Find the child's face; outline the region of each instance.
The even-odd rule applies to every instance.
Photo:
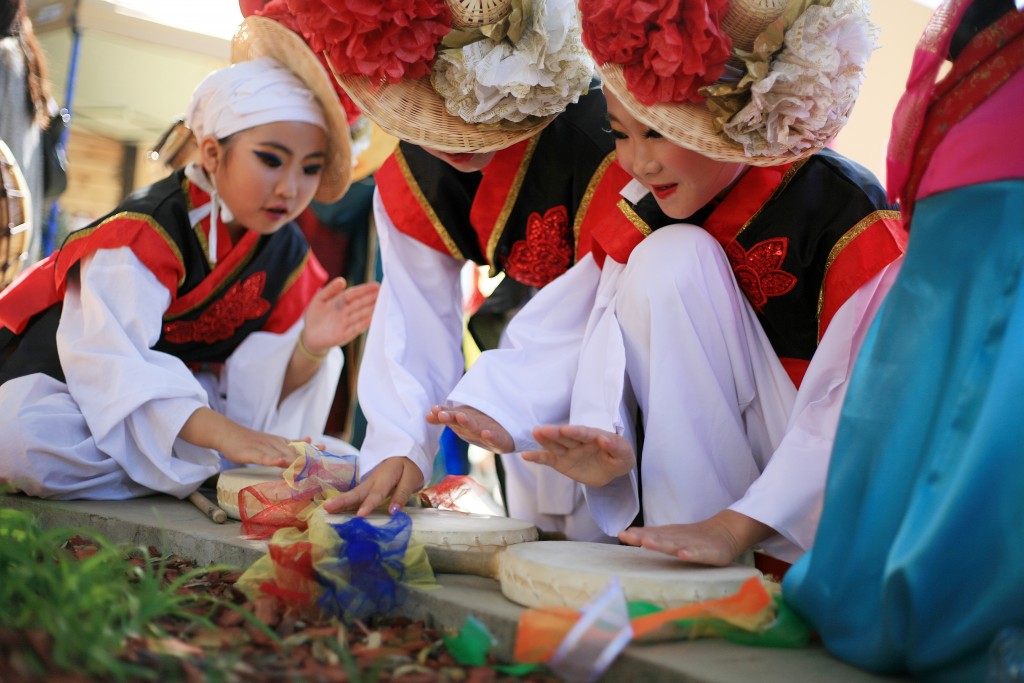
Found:
[[[262,234],[271,234],[298,216],[309,204],[318,189],[325,160],[327,143],[326,133],[319,127],[309,123],[292,121],[264,124],[235,133],[222,145],[209,136],[200,143],[203,167],[214,182],[220,197],[235,216],[231,226],[246,228]]]
[[[616,151],[619,162],[625,170],[652,192],[661,210],[669,217],[680,219],[689,217],[703,207],[732,183],[746,166],[739,163],[717,161],[677,145],[635,118],[630,113],[612,93],[605,89],[609,122],[616,141]]]
[[[452,153],[446,152],[426,147],[422,148],[431,155],[444,161],[457,170],[466,173],[480,171],[489,164],[495,155],[495,151],[480,153],[474,153],[470,152],[460,153]]]

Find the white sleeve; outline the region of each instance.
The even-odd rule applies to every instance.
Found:
[[[431,406],[441,402],[462,376],[465,366],[462,350],[463,316],[461,277],[463,262],[441,253],[398,231],[388,216],[379,193],[375,191],[373,207],[383,266],[383,280],[368,333],[358,379],[359,402],[367,420],[367,431],[360,453],[361,477],[385,459],[394,456],[407,456],[421,468],[425,482],[429,481],[441,429],[426,422],[425,417]]]
[[[300,319],[285,333],[256,332],[248,336],[227,360],[220,384],[223,390],[223,413],[232,420],[249,428],[295,440],[312,437],[315,441],[323,432],[334,397],[344,360],[341,348],[332,348],[312,378],[280,402],[280,397],[286,371],[304,323]]]
[[[818,346],[799,388],[785,434],[760,476],[749,488],[743,497],[729,508],[769,525],[804,551],[812,545],[820,517],[826,476],[842,404],[857,354],[877,311],[903,263],[901,259],[890,264],[854,293],[837,312]]]
[[[532,428],[544,424],[562,424],[568,422],[572,392],[581,346],[593,308],[601,270],[590,254],[566,272],[544,287],[524,305],[508,325],[500,348],[487,351],[476,360],[464,378],[448,396],[449,405],[468,405],[482,411],[500,423],[512,435],[516,451],[538,448],[532,436]]]
[[[179,358],[151,349],[160,336],[163,314],[170,302],[170,293],[127,247],[97,251],[81,261],[79,277],[70,276],[56,337],[58,352],[70,395],[78,405],[99,450],[114,458],[133,480],[150,489],[182,494],[181,486],[193,486],[219,471],[219,457],[212,449],[186,448],[175,450],[177,436],[187,419],[198,409],[208,405],[206,391]]]

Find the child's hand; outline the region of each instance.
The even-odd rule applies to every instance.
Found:
[[[304,329],[301,334],[303,343],[311,353],[318,355],[327,352],[330,348],[347,344],[368,328],[380,286],[376,283],[369,283],[348,287],[344,278],[339,277],[330,281],[314,295],[307,308],[304,319]]]
[[[297,458],[297,453],[289,444],[289,439],[245,428],[239,426],[239,432],[226,444],[220,449],[222,455],[233,462],[240,464],[264,465],[282,467],[288,467]]]
[[[732,562],[750,547],[775,533],[771,527],[732,510],[723,510],[707,520],[695,523],[646,527],[631,527],[617,536],[623,543],[639,546],[678,557],[682,561],[715,566],[725,566]]]
[[[573,425],[545,425],[534,429],[533,436],[545,450],[526,451],[521,454],[524,460],[548,466],[565,475],[587,486],[600,487],[619,477],[629,473],[636,465],[636,459],[631,443],[622,436],[596,428]]]
[[[418,466],[409,458],[402,456],[396,456],[385,459],[372,470],[358,485],[336,497],[331,498],[324,502],[323,507],[326,512],[334,513],[357,508],[357,516],[366,516],[390,497],[389,512],[392,513],[403,506],[412,494],[423,485],[423,475]]]
[[[447,426],[465,441],[497,453],[508,453],[514,449],[514,440],[505,428],[485,413],[468,406],[450,408],[434,405],[425,420],[430,424]]]
[[[198,446],[217,450],[227,459],[240,464],[251,464],[284,467],[290,466],[297,454],[285,438],[253,430],[243,426],[205,406],[195,411],[186,421],[178,435],[183,440]]]

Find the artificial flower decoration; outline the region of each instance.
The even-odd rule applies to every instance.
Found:
[[[328,74],[332,73],[327,63],[322,51],[312,47],[312,43],[316,41],[312,36],[304,34],[296,18],[289,9],[287,0],[271,0],[256,10],[252,14],[273,20],[292,31],[301,36],[311,48]],[[361,111],[348,95],[338,84],[335,78],[329,78],[331,83],[345,112],[348,125],[352,128],[361,117]],[[353,151],[353,160],[357,155]]]
[[[526,1],[512,0],[513,9],[508,18],[482,32],[478,39],[442,51],[434,65],[431,81],[434,88],[443,98],[448,112],[470,123],[500,126],[507,129],[509,124],[558,114],[585,91],[592,77],[592,64],[581,42],[574,3],[569,0]]]
[[[751,53],[738,55],[747,63],[747,75],[736,84],[721,84],[707,89],[708,106],[716,117],[716,125],[724,135],[741,145],[748,156],[773,156],[797,153],[827,145],[847,122],[863,79],[863,69],[876,44],[878,29],[868,20],[866,4],[849,0],[801,0],[791,4],[784,15],[758,37]]]
[[[288,8],[296,18],[302,34],[309,38],[311,47],[317,52],[325,52],[330,65],[337,74],[364,76],[376,81],[398,82],[404,79],[415,79],[428,75],[436,55],[436,45],[450,31],[451,13],[444,0],[287,0]]]
[[[631,93],[644,104],[698,102],[704,98],[699,89],[714,82],[722,76],[732,48],[732,41],[720,26],[728,8],[728,0],[709,0],[705,3],[685,2],[681,0],[641,0],[637,2],[622,2],[618,0],[580,0],[580,12],[583,17],[583,40],[599,64],[613,63],[622,67],[624,77]]]

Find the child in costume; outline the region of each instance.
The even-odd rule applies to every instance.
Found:
[[[586,485],[587,502],[603,530],[629,543],[669,553],[687,561],[723,566],[757,544],[767,552],[757,557],[777,575],[812,542],[838,410],[861,337],[893,275],[903,235],[897,212],[890,210],[881,187],[868,171],[824,147],[840,129],[857,95],[863,65],[874,44],[866,7],[860,0],[837,0],[829,5],[795,1],[787,13],[756,0],[675,2],[675,10],[652,16],[613,0],[581,1],[585,42],[593,53],[606,89],[609,121],[619,160],[635,179],[623,189],[619,210],[634,222],[631,232],[595,229],[593,253],[528,304],[509,328],[510,337],[528,340],[557,310],[560,322],[583,321],[583,349],[549,350],[547,364],[579,361],[573,385],[547,382],[548,366],[494,356],[481,358],[430,420],[451,425],[468,440],[507,450],[527,450],[523,457],[555,468]],[[643,65],[669,57],[647,31],[691,47],[659,77]],[[556,400],[572,412],[569,422],[546,419],[536,407]],[[727,61],[740,54],[751,64],[747,75]],[[643,526],[629,528],[642,503]]]
[[[358,2],[305,3],[296,17],[312,45],[319,39],[336,78],[368,117],[403,142],[375,176],[374,216],[385,276],[360,367],[358,396],[369,426],[361,448],[362,483],[326,505],[333,510],[356,508],[363,515],[390,497],[392,510],[431,478],[441,427],[423,421],[431,406],[443,399],[464,373],[462,271],[467,262],[482,265],[531,291],[544,288],[588,250],[590,223],[613,209],[624,174],[614,163],[613,142],[603,134],[603,93],[592,84],[592,68],[581,41],[572,0],[496,3],[477,17],[458,14],[471,3],[419,2],[368,17],[359,14]],[[577,484],[556,472],[533,466],[512,454],[504,457],[508,514],[574,538],[609,540],[592,521]],[[369,48],[393,43],[404,48],[397,54],[376,54]],[[351,43],[357,26],[366,43]],[[403,34],[396,26],[416,28]]]
[[[195,90],[186,118],[199,146],[199,160],[127,198],[113,213],[70,235],[60,250],[25,274],[0,296],[0,478],[31,495],[55,498],[121,499],[161,492],[184,498],[228,464],[288,465],[295,457],[288,440],[319,436],[338,379],[343,345],[367,327],[377,286],[347,289],[341,278],[329,283],[292,220],[315,197],[330,201],[344,194],[350,173],[347,127],[327,75],[300,37],[268,19],[254,18],[242,23],[232,45],[232,66],[210,74]]]
[[[840,418],[818,534],[812,549],[786,574],[782,597],[810,622],[829,652],[853,664],[882,674],[907,674],[920,681],[1009,681],[1019,677],[1024,606],[1024,535],[1022,508],[1024,424],[1018,399],[1024,376],[1021,340],[1024,335],[1024,139],[1019,134],[1019,109],[1024,97],[1024,14],[1012,0],[954,0],[939,7],[920,39],[905,92],[896,110],[889,147],[887,174],[890,198],[898,199],[910,233],[905,262],[864,343]]]

